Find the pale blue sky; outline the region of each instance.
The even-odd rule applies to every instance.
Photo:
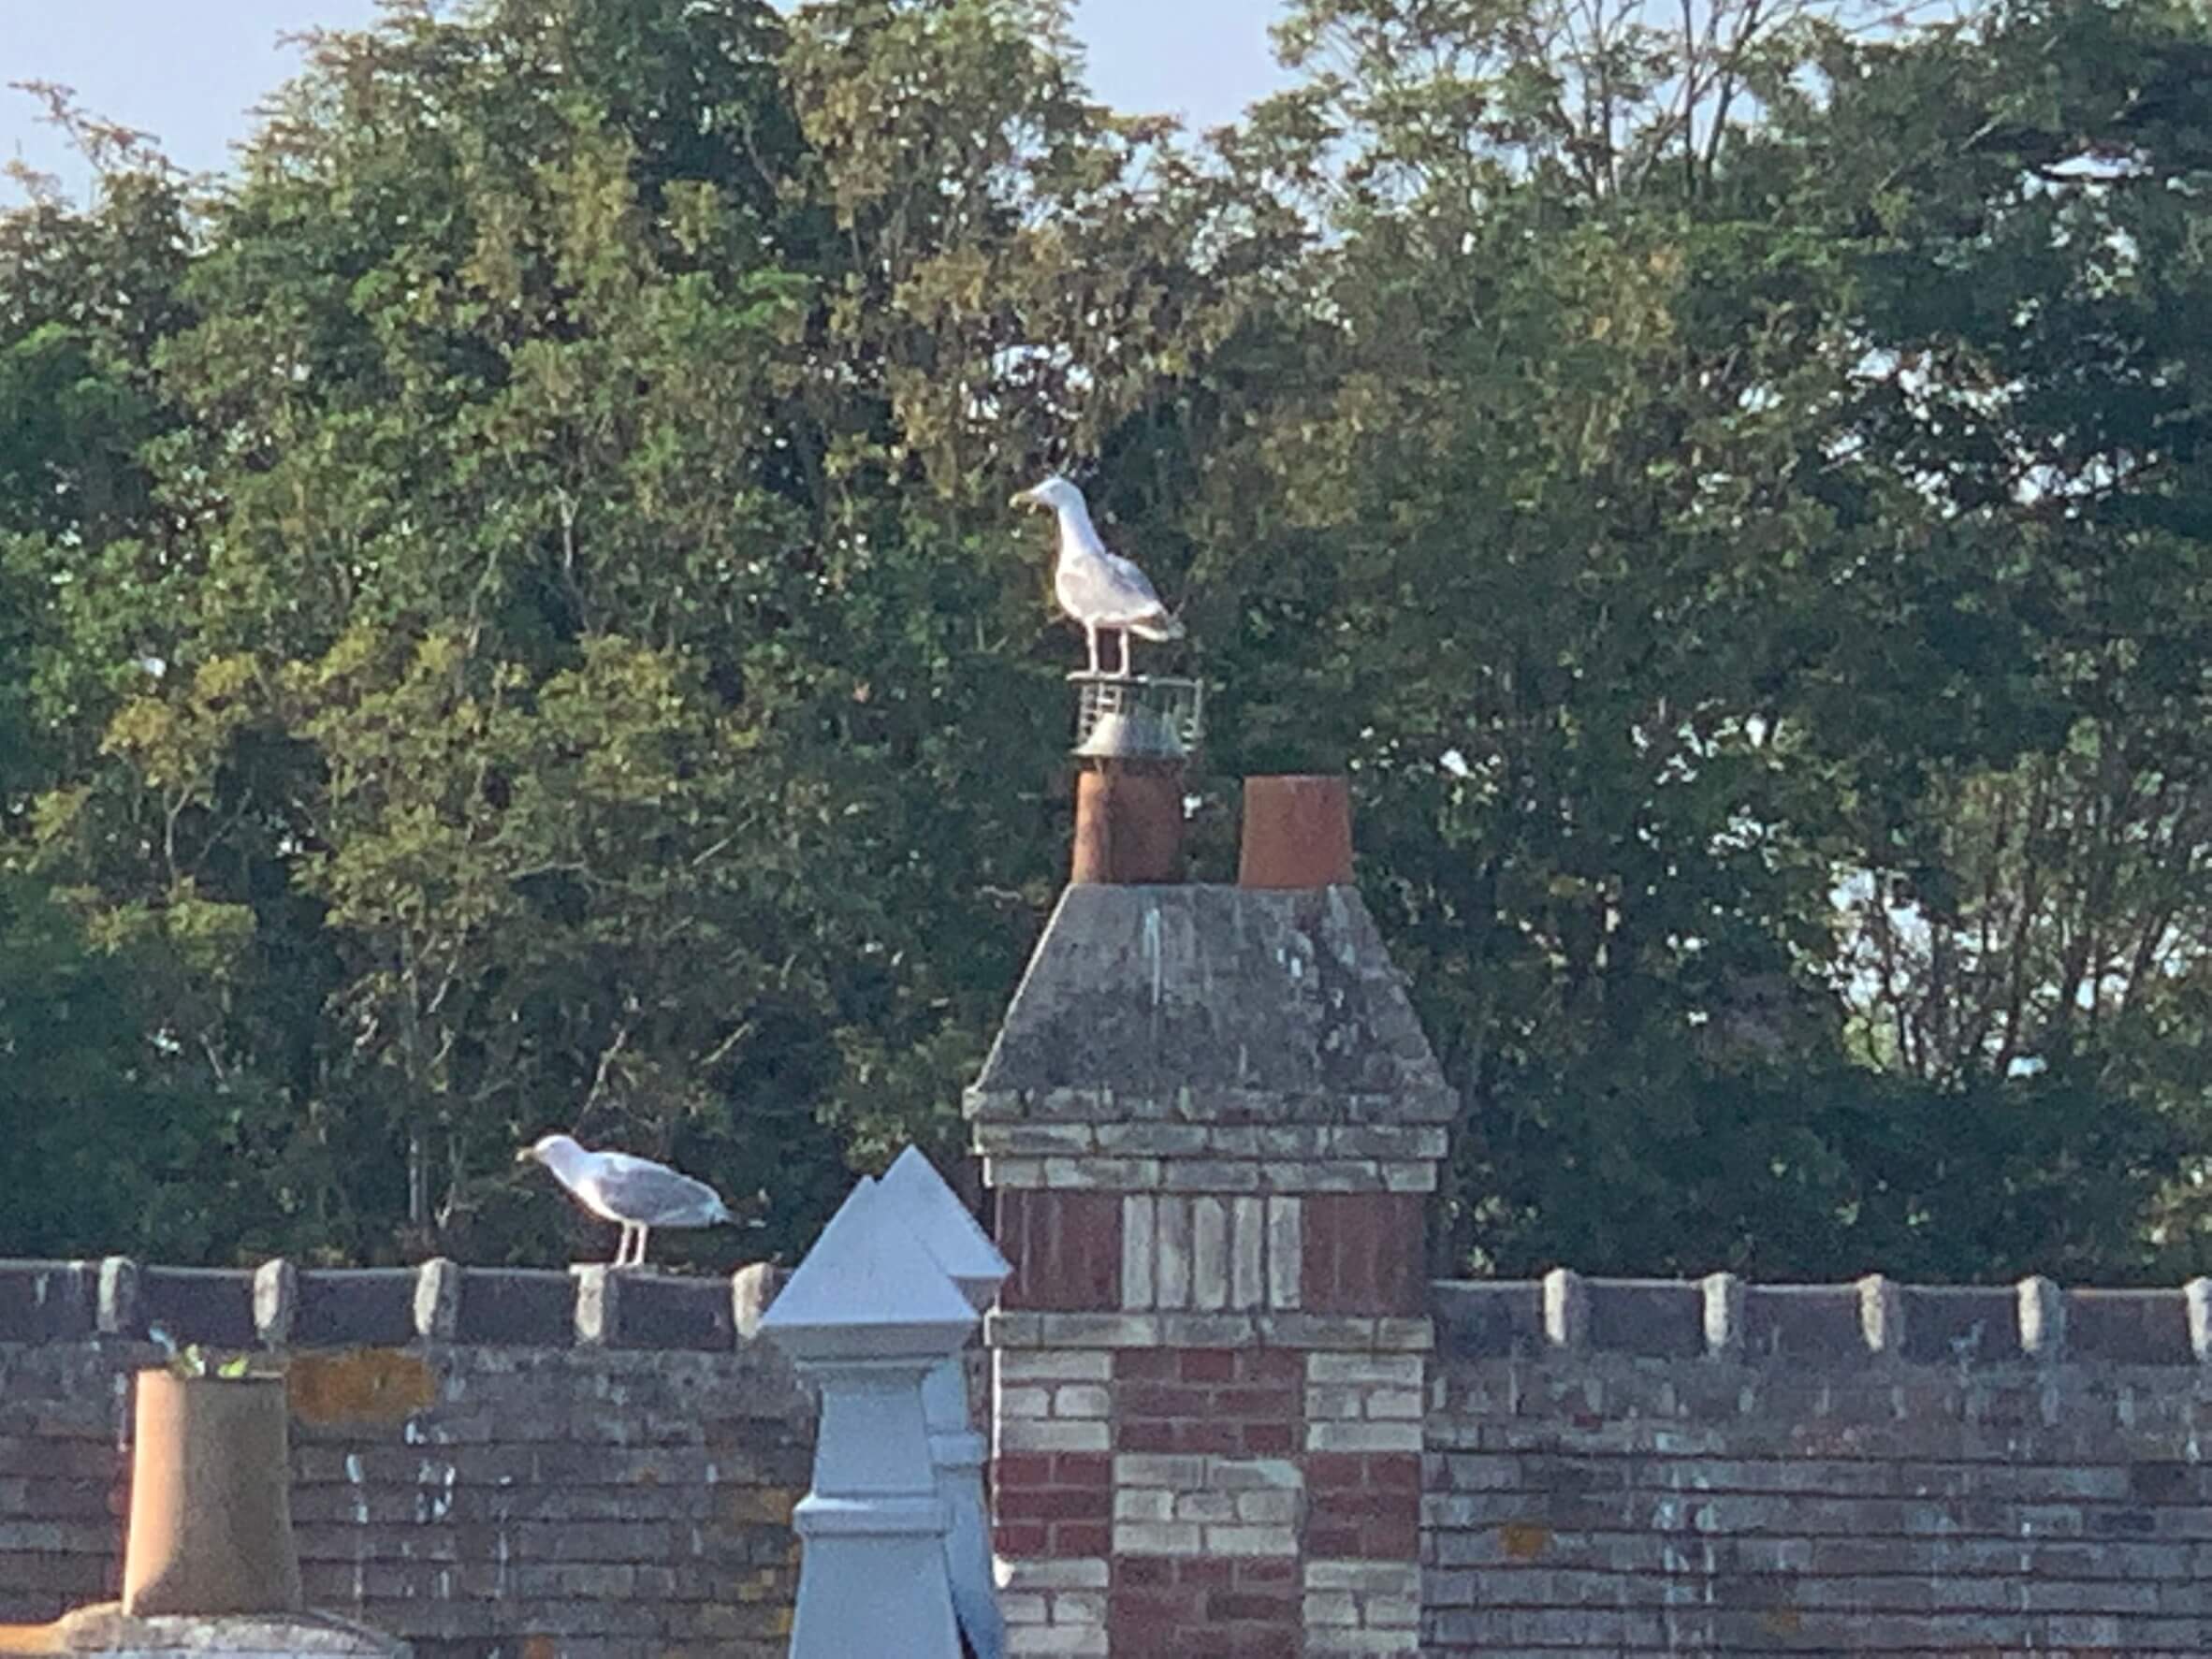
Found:
[[[277,46],[280,34],[318,25],[356,26],[374,15],[375,0],[0,0],[0,85],[32,78],[74,86],[83,106],[94,112],[156,134],[172,158],[193,169],[225,166],[228,145],[248,131],[250,107],[294,68],[297,55]],[[1266,34],[1279,0],[1078,0],[1077,25],[1088,48],[1093,94],[1127,110],[1179,113],[1201,127],[1225,122],[1281,82]],[[82,179],[27,96],[0,89],[0,158],[17,158],[79,184]],[[13,189],[0,182],[0,200],[16,198]]]

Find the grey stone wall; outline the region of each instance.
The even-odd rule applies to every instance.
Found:
[[[797,1575],[789,1510],[808,1481],[812,1421],[800,1388],[772,1348],[737,1333],[738,1312],[765,1300],[757,1274],[749,1282],[464,1272],[193,1273],[50,1263],[0,1265],[0,1623],[41,1622],[115,1593],[127,1492],[132,1372],[160,1360],[145,1331],[158,1323],[178,1341],[265,1349],[281,1334],[293,1406],[294,1522],[309,1602],[409,1639],[420,1659],[604,1659],[691,1654],[781,1659]]]
[[[2212,1474],[2201,1461],[2212,1418],[2201,1291],[2064,1292],[2042,1280],[1998,1289],[1862,1285],[1801,1288],[1590,1281],[1557,1275],[1544,1284],[1439,1285],[1424,1477],[1424,1652],[1435,1654],[2212,1654]]]

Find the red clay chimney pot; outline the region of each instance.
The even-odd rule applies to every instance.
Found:
[[[1353,878],[1348,781],[1345,776],[1294,775],[1249,778],[1245,780],[1239,885],[1249,888],[1302,889],[1351,883]]]
[[[1084,764],[1076,775],[1076,817],[1070,880],[1072,884],[1171,884],[1182,881],[1184,767],[1180,762],[1099,760]]]

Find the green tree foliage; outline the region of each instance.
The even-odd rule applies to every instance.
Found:
[[[147,1038],[160,1012],[147,990],[160,980],[130,953],[100,950],[38,884],[19,875],[0,874],[0,1057],[5,1059],[6,1090],[0,1094],[0,1177],[9,1195],[6,1239],[10,1251],[50,1257],[102,1255],[118,1238],[182,1260],[226,1254],[255,1240],[253,1219],[230,1202],[243,1188],[237,1105],[198,1085],[196,1070]]]
[[[2203,19],[2176,8],[2014,7],[1945,28],[1861,31],[1842,7],[1695,6],[1669,31],[1649,10],[1517,1],[1448,7],[1308,0],[1282,30],[1311,82],[1262,114],[1253,138],[1289,149],[1337,234],[1311,263],[1324,298],[1256,349],[1196,531],[1209,589],[1266,597],[1200,632],[1236,640],[1224,674],[1285,729],[1241,728],[1256,761],[1288,736],[1358,768],[1374,889],[1466,1106],[1448,1249],[1520,1272],[1560,1260],[1611,1269],[2003,1273],[2059,1259],[2112,1275],[2144,1270],[2144,1219],[2194,1111],[2190,1094],[2154,1086],[2143,1020],[2084,1049],[2045,1040],[2128,981],[2160,1002],[2195,954],[2180,875],[2197,848],[2179,771],[2197,744],[2175,677],[2100,731],[2090,658],[2194,663],[2196,545],[2173,532],[2203,378],[2169,345],[2205,295],[2188,117],[2154,91],[2203,52]],[[2042,1010],[2046,1032],[2010,1047],[1947,965],[1997,911],[2033,915],[2034,948],[1982,967]],[[1976,800],[2065,778],[2060,835],[1975,859]],[[1932,1019],[1986,1028],[1971,1067],[1921,1067],[1872,1029],[1868,1002],[1902,997]],[[2170,538],[2154,553],[2120,527],[2149,512]]]
[[[118,1210],[100,1247],[531,1259],[584,1237],[509,1161],[517,1141],[554,1127],[672,1157],[764,1207],[775,1245],[802,1243],[847,1177],[908,1136],[939,1146],[1058,880],[1066,640],[1044,606],[1044,548],[1003,503],[1046,465],[1070,469],[1193,621],[1192,659],[1215,685],[1216,774],[1325,764],[1355,773],[1366,883],[1464,1103],[1439,1259],[1449,1268],[2118,1275],[2194,1268],[2212,1128],[2193,1060],[2205,1029],[2203,596],[2208,129],[2190,97],[2212,47],[2197,7],[2047,0],[1938,22],[1810,0],[1699,0],[1682,11],[1540,0],[1295,0],[1279,31],[1300,85],[1206,143],[1090,103],[1050,0],[484,0],[327,36],[220,193],[193,202],[129,137],[70,116],[107,168],[90,210],[40,203],[0,218],[0,800],[20,957],[90,1023],[72,1060],[0,1058],[18,1115],[108,1099],[55,1156],[95,1161],[124,1143],[190,1199]]]
[[[329,36],[205,222],[158,364],[165,434],[139,451],[197,535],[189,593],[125,592],[167,669],[126,682],[68,785],[47,795],[27,856],[122,941],[179,952],[181,919],[229,947],[176,986],[175,1034],[224,1086],[268,1083],[295,1113],[284,1157],[311,1243],[342,1254],[545,1249],[565,1212],[517,1184],[516,1140],[558,1126],[677,1157],[741,1195],[763,1189],[778,1240],[808,1236],[846,1165],[909,1135],[951,1139],[954,1080],[974,1067],[1049,893],[1058,826],[1042,804],[1057,734],[1048,629],[1001,505],[1038,462],[1148,400],[1224,330],[1250,242],[1272,226],[1163,145],[1157,126],[1120,122],[1081,99],[1044,16],[997,4],[814,7],[788,25],[766,5],[487,6],[458,21],[404,9],[371,32]],[[1019,344],[1090,333],[1098,346],[1056,356]]]

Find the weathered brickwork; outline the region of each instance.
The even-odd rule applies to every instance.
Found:
[[[1150,1555],[1220,1557],[1295,1556],[1299,1551],[1299,1530],[1305,1505],[1303,1470],[1291,1459],[1195,1454],[1125,1453],[1113,1458],[1113,1552],[1125,1556]]]
[[[1393,1562],[1317,1560],[1304,1564],[1302,1608],[1307,1655],[1322,1656],[1414,1653],[1419,1651],[1421,1576],[1419,1568]]]
[[[1279,1347],[1186,1347],[1123,1350],[1113,1356],[1116,1449],[1137,1452],[1204,1454],[1230,1457],[1290,1457],[1297,1448],[1304,1359],[1299,1352]]]
[[[1302,1611],[1296,1563],[1290,1559],[1133,1556],[1121,1563],[1110,1605],[1113,1627],[1124,1652],[1206,1653],[1211,1659],[1273,1659],[1300,1652]]]
[[[1058,1561],[1087,1575],[1078,1598],[1066,1608],[1042,1592],[1023,1595],[1009,1636],[1015,1653],[1151,1654],[1194,1640],[1205,1653],[1254,1658],[1412,1652],[1418,1640],[1426,1320],[1292,1316],[1107,1315],[1004,1314],[995,1321],[997,1545],[1014,1583]]]
[[[1452,1101],[1354,893],[1077,888],[1063,902],[968,1107],[1018,1290],[986,1327],[995,1358],[999,1549],[1016,1580],[1043,1570],[1067,1536],[1074,1567],[1099,1573],[1104,1618],[1088,1599],[1055,1618],[1049,1598],[1026,1598],[1009,1634],[1013,1652],[1146,1655],[1181,1651],[1230,1659],[1411,1652],[1417,1638],[1423,1355],[1433,1340],[1422,1279],[1426,1205]],[[1094,1525],[1102,1505],[1110,1524],[1101,1548]]]
[[[1000,1605],[1007,1627],[1010,1651],[1018,1653],[1067,1655],[1079,1659],[1101,1659],[1108,1652],[1106,1631],[1111,1568],[1102,1556],[1005,1560],[1000,1563]]]
[[[1419,1453],[1315,1453],[1305,1459],[1312,1510],[1307,1531],[1307,1549],[1317,1556],[1372,1561],[1418,1560],[1421,1462]]]
[[[781,1659],[796,1578],[789,1512],[809,1478],[812,1419],[800,1390],[773,1349],[736,1335],[729,1282],[464,1272],[183,1274],[93,1264],[0,1265],[0,1623],[41,1622],[117,1593],[128,1481],[132,1373],[161,1359],[145,1330],[158,1323],[178,1342],[255,1349],[282,1331],[293,1405],[294,1527],[309,1602],[408,1639],[423,1659],[623,1659],[712,1653]]]
[[[998,1404],[995,1492],[1006,1616],[1016,1653],[1273,1655],[1808,1654],[2187,1656],[2212,1654],[2212,1285],[2169,1292],[1859,1285],[1800,1288],[1584,1280],[1560,1273],[1542,1283],[1431,1285],[1436,1351],[1372,1346],[1405,1322],[1299,1323],[1298,1335],[1369,1339],[1332,1346],[1277,1342],[1259,1316],[1165,1327],[1166,1315],[1008,1314],[991,1364]],[[297,1533],[312,1600],[411,1639],[429,1659],[780,1654],[794,1581],[788,1509],[808,1477],[809,1419],[788,1373],[729,1327],[730,1286],[629,1280],[584,1298],[568,1277],[433,1270],[419,1275],[294,1276],[289,1291]],[[227,1331],[250,1346],[286,1315],[281,1278],[139,1273],[136,1302],[92,1266],[0,1266],[0,1622],[38,1621],[114,1593],[127,1476],[130,1373],[157,1357],[141,1333],[150,1304],[183,1342]],[[317,1347],[301,1335],[405,1337],[401,1314],[460,1335]]]
[[[1425,1313],[1425,1198],[1419,1193],[1315,1194],[1304,1201],[1302,1232],[1302,1306],[1317,1313],[1419,1315]]]
[[[1120,1284],[1122,1201],[1114,1194],[1082,1190],[1008,1189],[998,1195],[995,1233],[999,1247],[1015,1271],[1001,1291],[1001,1304],[1009,1308],[1068,1310],[1118,1306],[1121,1299]]]
[[[2212,1373],[2205,1369],[2205,1291],[2067,1292],[2038,1279],[2015,1288],[1859,1286],[1791,1288],[1583,1281],[1557,1274],[1547,1284],[1434,1286],[1441,1334],[1426,1422],[1424,1651],[1437,1654],[1745,1654],[2202,1655],[2212,1652]]]
[[[1120,1303],[1125,1310],[1180,1309],[1244,1311],[1301,1306],[1302,1200],[1296,1197],[1262,1198],[1255,1194],[1205,1195],[1164,1192],[1128,1195],[1122,1200]]]
[[[1419,1354],[1348,1354],[1316,1352],[1306,1356],[1303,1366],[1306,1448],[1316,1453],[1414,1454],[1420,1452],[1425,1365]]]

